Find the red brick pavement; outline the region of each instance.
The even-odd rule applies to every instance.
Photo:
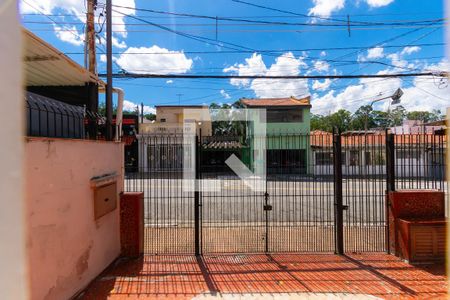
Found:
[[[330,254],[257,254],[243,255],[209,255],[199,259],[193,256],[147,256],[134,260],[119,260],[90,285],[88,289],[80,295],[79,299],[153,299],[158,298],[181,299],[189,299],[201,294],[221,295],[230,293],[237,294],[249,293],[265,295],[267,293],[336,293],[365,294],[387,299],[408,299],[412,298],[425,299],[447,299],[447,280],[444,263],[439,264],[412,266],[391,255],[383,254],[368,254],[341,256]]]

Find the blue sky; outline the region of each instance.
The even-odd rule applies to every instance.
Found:
[[[397,22],[432,20],[444,18],[443,2],[436,0],[304,0],[288,1],[244,0],[248,2],[292,13],[259,8],[230,0],[193,0],[146,1],[115,0],[114,27],[114,72],[124,70],[137,73],[184,74],[296,75],[333,74],[366,74],[448,70],[449,66],[445,58],[444,33],[443,23],[399,24]],[[351,80],[282,80],[116,79],[113,84],[124,89],[128,108],[142,101],[150,112],[155,104],[190,104],[231,103],[242,97],[252,98],[267,97],[311,96],[314,113],[326,114],[342,108],[354,111],[359,106],[391,93],[400,86],[405,92],[402,103],[407,109],[445,109],[450,103],[450,90],[446,81],[430,78]],[[26,0],[21,3],[22,19],[25,26],[83,65],[83,28],[85,5],[81,0]],[[234,22],[222,20],[217,21],[210,19],[178,16],[139,10],[139,9],[227,18],[242,19]],[[211,39],[206,42],[190,39],[143,22],[143,20],[196,37]],[[348,19],[348,15],[350,20],[350,37],[346,26],[332,27],[322,26]],[[102,52],[98,51],[98,73],[104,73],[106,68]],[[298,25],[256,24],[260,21],[294,23]],[[387,101],[377,104],[379,109],[388,109]],[[360,49],[332,50],[349,47],[364,47]],[[105,44],[102,39],[99,48],[104,50]],[[100,3],[97,14],[103,11]],[[98,29],[103,20],[100,15]],[[260,50],[275,50],[269,53]],[[101,40],[105,30],[99,34]],[[135,7],[130,9],[118,6]]]

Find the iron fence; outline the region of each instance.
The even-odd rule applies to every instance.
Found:
[[[64,103],[39,95],[27,91],[26,98],[26,102],[27,136],[34,136],[52,137],[63,138],[72,138],[79,139],[85,137],[84,121],[85,115],[85,111],[83,107],[75,106]]]
[[[371,252],[386,251],[388,232],[386,217],[386,191],[398,188],[430,188],[445,189],[443,178],[445,145],[446,136],[435,134],[428,138],[393,135],[384,132],[360,134],[334,134],[321,132],[312,134],[270,135],[263,137],[191,137],[187,139],[182,135],[139,135],[139,168],[126,169],[125,191],[143,191],[145,200],[146,253],[201,253],[316,252]],[[238,177],[227,165],[226,160],[233,155],[239,158],[249,171],[254,172],[255,154],[261,148],[257,145],[264,145],[263,157],[266,167],[263,190],[254,190]],[[198,180],[199,190],[186,190],[182,187],[186,182],[186,172]],[[406,160],[399,150],[414,153]]]
[[[105,123],[105,117],[96,112],[92,112],[80,106],[72,105],[30,92],[26,92],[26,132],[27,136],[40,137],[65,138],[76,139],[104,139]]]

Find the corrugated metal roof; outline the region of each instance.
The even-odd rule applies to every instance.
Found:
[[[103,81],[99,80],[97,76],[91,73],[86,69],[68,57],[60,51],[31,32],[26,29],[22,30],[24,44],[23,59],[25,75],[25,86],[82,86],[89,82],[97,82],[101,85],[105,85]]]

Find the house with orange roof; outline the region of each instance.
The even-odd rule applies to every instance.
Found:
[[[289,97],[287,98],[272,98],[250,99],[244,98],[239,101],[244,107],[250,109],[262,109],[265,113],[265,119],[261,120],[261,123],[265,123],[266,137],[266,164],[268,173],[286,172],[286,170],[290,170],[295,173],[307,173],[310,155],[310,146],[308,136],[310,132],[310,108],[311,110],[310,96],[302,98]],[[248,124],[247,133],[249,137],[253,136],[254,128],[257,124]]]
[[[445,178],[445,161],[447,137],[443,131],[439,131],[432,133],[418,133],[412,134],[396,133],[392,130],[389,132],[394,134],[394,140],[395,166],[396,177],[403,178],[428,179],[430,178],[441,179]],[[386,131],[353,132],[342,132],[341,139],[342,151],[341,155],[342,161],[342,171],[344,176],[380,176],[386,174]],[[311,132],[310,138],[311,152],[311,173],[317,176],[333,176],[333,133],[316,130]]]

